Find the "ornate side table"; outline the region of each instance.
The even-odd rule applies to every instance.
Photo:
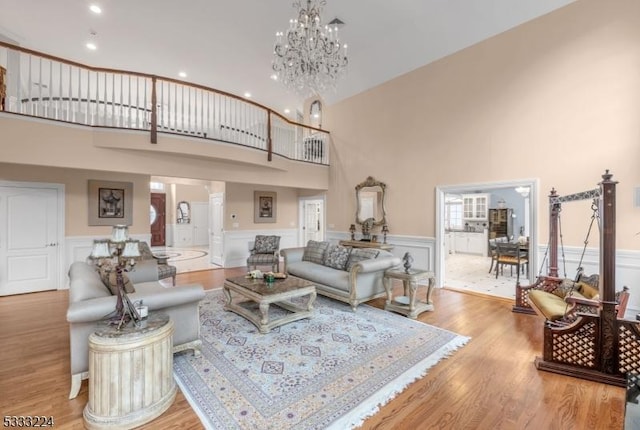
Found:
[[[419,314],[426,311],[432,311],[434,307],[431,301],[431,297],[435,281],[433,272],[420,269],[411,269],[408,273],[401,269],[390,269],[385,272],[384,279],[384,285],[387,295],[387,300],[385,305],[385,309],[403,314],[412,319],[416,319]],[[393,297],[393,279],[397,279],[403,281],[404,295]],[[419,283],[427,280],[427,289],[424,302],[417,297]]]
[[[177,389],[173,376],[173,340],[174,324],[166,314],[152,312],[147,319],[142,321],[139,327],[126,327],[118,330],[104,322],[99,323],[97,329],[89,338],[89,399],[83,414],[86,427],[90,429],[121,428],[133,428],[153,420],[167,410],[174,401]]]

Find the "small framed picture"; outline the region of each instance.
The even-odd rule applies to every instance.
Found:
[[[89,214],[88,225],[92,226],[115,225],[121,224],[128,225],[132,224],[133,183],[127,182],[102,181],[96,180],[89,180]]]
[[[277,219],[277,192],[258,191],[254,191],[254,223],[275,223]]]

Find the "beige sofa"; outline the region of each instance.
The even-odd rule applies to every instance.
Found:
[[[115,310],[116,299],[103,283],[95,267],[84,262],[76,262],[71,265],[69,272],[70,284],[67,317],[70,333],[70,354],[71,388],[69,398],[75,398],[81,387],[82,380],[88,378],[88,338],[95,331],[97,323]],[[140,300],[149,308],[149,312],[161,311],[167,314],[173,320],[175,329],[173,336],[174,352],[192,349],[198,355],[201,344],[199,337],[200,325],[198,303],[205,296],[203,287],[197,284],[172,287],[164,287],[158,281],[157,263],[152,260],[145,260],[138,263],[128,275],[135,288],[135,292],[128,295],[133,303]]]
[[[282,249],[281,254],[284,258],[284,272],[313,282],[316,286],[317,293],[334,299],[349,303],[354,311],[360,303],[386,295],[383,283],[384,272],[388,269],[401,265],[401,259],[387,251],[379,250],[374,258],[369,258],[357,261],[348,261],[344,269],[330,267],[323,263],[309,261],[305,261],[305,247]],[[348,258],[363,252],[354,249]]]

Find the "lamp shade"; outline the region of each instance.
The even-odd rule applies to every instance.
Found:
[[[126,225],[114,225],[112,231],[111,237],[111,241],[115,243],[120,243],[125,242],[128,238],[128,226]]]
[[[124,249],[122,253],[122,256],[126,258],[131,258],[138,257],[140,256],[139,247],[139,240],[126,240]]]
[[[91,258],[107,258],[112,256],[110,251],[109,242],[107,238],[102,240],[94,240],[93,247],[91,253]]]

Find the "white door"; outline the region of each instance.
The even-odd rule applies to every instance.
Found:
[[[191,202],[191,223],[193,230],[192,244],[196,246],[209,245],[209,202]]]
[[[301,221],[300,225],[302,242],[298,245],[304,246],[309,240],[324,241],[324,199],[301,199]]]
[[[224,193],[212,193],[209,198],[210,217],[209,230],[210,238],[209,243],[210,249],[211,263],[222,266],[224,265],[224,257],[223,253],[224,247],[224,227],[223,223],[224,215]]]
[[[36,185],[32,187],[26,186],[0,186],[0,295],[18,294],[57,289],[59,288],[59,279],[60,243],[62,234],[60,230],[59,189],[45,187],[41,188]]]

